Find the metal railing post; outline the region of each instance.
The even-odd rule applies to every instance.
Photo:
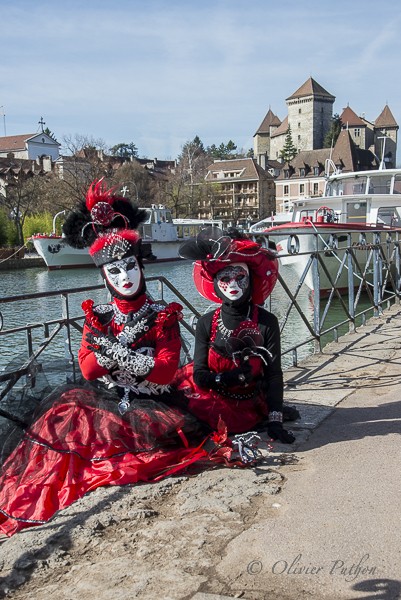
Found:
[[[74,361],[74,356],[72,352],[70,322],[69,323],[70,315],[70,309],[68,301],[68,294],[61,294],[61,314],[63,318],[64,322],[63,332],[64,334],[64,354],[67,360]]]

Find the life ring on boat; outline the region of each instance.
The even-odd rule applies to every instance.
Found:
[[[315,221],[318,223],[331,223],[335,222],[335,217],[336,217],[334,209],[330,208],[326,206],[321,206],[316,210],[315,217]],[[322,212],[322,214],[318,213]]]

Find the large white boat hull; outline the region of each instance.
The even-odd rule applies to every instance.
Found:
[[[40,236],[34,236],[31,240],[38,254],[44,261],[49,270],[73,268],[85,268],[94,267],[95,265],[87,249],[76,249],[71,247],[64,241],[62,237]],[[151,244],[152,255],[156,258],[150,262],[168,261],[180,259],[178,252],[181,241],[175,241],[155,242]]]
[[[328,294],[334,285],[341,292],[349,289],[349,266],[348,257],[343,260],[347,248],[352,248],[352,258],[351,262],[353,286],[358,288],[363,276],[367,282],[372,283],[374,275],[374,262],[371,249],[373,244],[377,241],[377,232],[359,228],[355,231],[341,231],[338,226],[328,227],[323,228],[315,227],[316,233],[311,233],[311,227],[281,229],[281,231],[269,232],[269,240],[275,242],[280,262],[283,266],[290,267],[300,281],[302,277],[305,285],[312,290],[315,289],[317,281],[314,277],[314,270],[311,260],[311,256],[319,256],[318,272],[320,292],[324,294]],[[385,242],[391,231],[387,230],[379,233],[381,242]]]

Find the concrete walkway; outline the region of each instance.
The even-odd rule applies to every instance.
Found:
[[[276,598],[280,599],[317,598],[343,599],[364,598],[393,600],[401,598],[401,401],[401,310],[394,307],[379,318],[369,321],[367,326],[326,348],[324,354],[312,357],[298,368],[286,372],[287,389],[286,400],[301,403],[302,421],[297,427],[297,440],[292,458],[287,466],[288,479],[282,492],[272,504],[269,516],[231,541],[217,570],[222,580],[230,581],[230,596],[251,599]]]

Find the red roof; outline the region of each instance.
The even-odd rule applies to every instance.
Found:
[[[6,136],[0,137],[0,152],[8,151],[12,152],[20,150],[25,150],[25,142],[30,138],[38,134],[34,133],[29,133],[31,134],[27,134],[12,136]]]
[[[334,103],[335,97],[328,92],[319,84],[311,77],[299,88],[289,97],[286,100],[294,99],[307,96],[323,96],[332,99]]]
[[[374,124],[376,128],[389,127],[398,127],[397,123],[396,122],[388,105],[386,105],[381,113],[376,120]]]

